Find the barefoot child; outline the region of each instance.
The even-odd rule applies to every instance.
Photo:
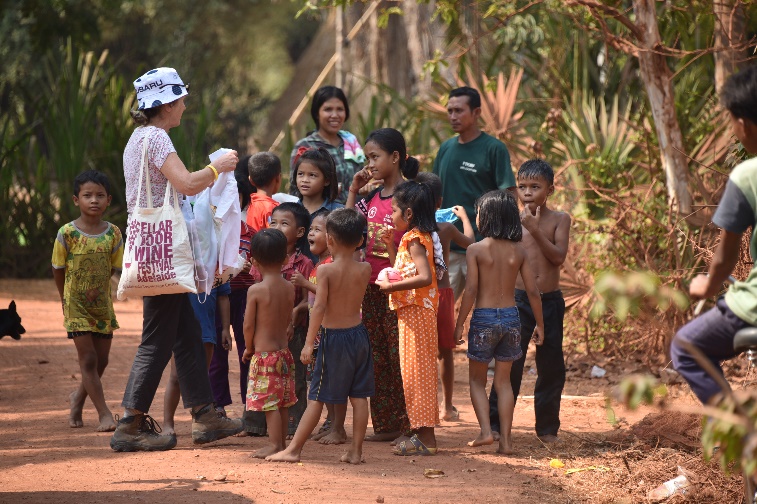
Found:
[[[297,273],[292,274],[291,282],[297,287],[304,287],[308,292],[308,304],[311,315],[315,300],[317,280],[317,268],[322,265],[331,263],[333,259],[327,245],[326,222],[330,211],[322,207],[313,214],[308,239],[311,254],[318,259],[318,263],[311,272],[308,279]],[[319,431],[311,438],[318,441],[322,444],[342,444],[346,442],[347,437],[344,425],[346,414],[346,404],[335,405],[326,403],[327,417]],[[322,333],[318,332],[314,345],[313,361],[307,365],[306,378],[309,388],[311,384],[314,362],[317,358],[317,354]],[[335,417],[335,408],[338,410]]]
[[[439,354],[443,399],[443,413],[442,420],[447,421],[459,421],[459,413],[452,403],[454,380],[454,366],[453,351],[456,347],[456,340],[454,336],[455,319],[454,314],[455,296],[450,283],[448,270],[444,270],[444,274],[438,282],[439,296],[439,308],[437,314],[437,327],[439,339]],[[462,222],[464,233],[460,232],[455,225],[449,222],[437,222],[438,234],[442,247],[445,264],[448,264],[450,248],[452,242],[464,249],[476,241],[473,228],[465,210],[462,206],[454,206],[449,210]],[[427,172],[420,172],[415,180],[425,184],[431,188],[437,212],[442,204],[442,181],[438,175]]]
[[[434,198],[429,186],[408,180],[397,188],[392,199],[392,220],[396,230],[405,231],[399,247],[395,253],[391,232],[383,234],[391,258],[395,258],[394,267],[402,277],[400,281],[377,280],[376,284],[385,292],[390,293],[390,307],[397,312],[399,331],[399,348],[402,378],[406,409],[413,434],[407,439],[398,442],[394,453],[401,456],[434,455],[438,452],[434,430],[439,421],[439,405],[437,401],[438,372],[436,363],[438,351],[437,316],[436,312],[438,307],[437,272],[446,268],[443,262],[441,244],[436,245],[433,235],[436,230]]]
[[[307,240],[310,224],[310,215],[304,206],[291,202],[285,202],[275,208],[271,216],[270,228],[281,230],[287,239],[287,260],[280,272],[284,279],[291,282],[292,275],[298,273],[303,276],[308,277],[313,268],[313,262],[306,256],[305,251],[309,251],[309,244]],[[290,335],[289,346],[292,355],[296,356],[300,354],[304,345],[308,328],[308,300],[307,291],[303,288],[293,286],[290,282],[290,286],[295,292],[295,302],[292,314],[291,324],[288,330]],[[298,403],[289,413],[290,417],[287,436],[290,440],[295,432],[305,409],[307,400],[306,367],[299,360],[295,360],[295,387]]]
[[[523,229],[522,246],[526,251],[530,267],[536,277],[536,284],[540,293],[544,322],[544,343],[536,348],[536,367],[538,376],[534,391],[535,431],[542,442],[556,442],[560,423],[559,417],[560,401],[566,374],[562,346],[565,303],[559,287],[561,266],[567,256],[571,218],[568,214],[550,209],[547,204],[547,199],[554,191],[554,173],[550,165],[542,160],[535,159],[524,162],[517,174],[518,196],[524,208],[520,217]],[[521,347],[523,354],[512,366],[510,378],[515,401],[519,394],[525,362],[525,355],[537,321],[520,277],[516,282],[515,298],[521,324]],[[496,413],[497,395],[496,389],[490,396],[490,417],[494,432],[499,432],[498,418]]]
[[[242,359],[250,364],[247,404],[247,411],[264,412],[271,446],[255,451],[254,457],[263,458],[284,449],[289,417],[289,408],[297,402],[295,391],[295,371],[293,358],[288,346],[288,334],[291,323],[295,297],[291,284],[281,277],[281,268],[287,259],[287,238],[280,230],[264,229],[255,234],[251,243],[253,264],[263,279],[248,289],[246,311],[244,321],[245,349]]]
[[[512,452],[511,430],[514,406],[513,392],[510,383],[510,370],[513,362],[521,357],[521,326],[515,301],[515,284],[520,273],[531,305],[536,325],[535,343],[540,346],[543,336],[543,325],[541,303],[534,273],[528,261],[526,249],[518,244],[522,238],[522,228],[515,199],[508,191],[497,190],[486,193],[476,202],[477,226],[484,239],[468,247],[466,255],[468,274],[454,335],[460,342],[464,323],[475,301],[475,306],[468,336],[469,379],[471,400],[481,429],[478,437],[467,445],[476,446],[492,444],[494,439],[489,419],[489,406],[486,395],[488,364],[494,357],[496,361],[493,387],[498,393],[498,408],[501,431],[498,452],[508,454]]]
[[[319,266],[317,273],[317,289],[306,342],[300,358],[304,364],[312,361],[315,341],[320,330],[322,335],[313,373],[313,378],[308,396],[309,402],[293,440],[286,450],[266,458],[273,461],[298,462],[305,443],[317,425],[321,415],[324,403],[346,404],[348,397],[353,408],[353,435],[351,449],[340,458],[342,462],[357,464],[363,462],[362,447],[368,423],[368,398],[374,394],[374,376],[371,346],[368,334],[361,320],[361,303],[371,275],[371,265],[355,261],[353,255],[356,247],[361,244],[365,220],[355,209],[338,209],[331,213],[327,219],[328,247],[332,254],[333,262]]]
[[[114,329],[118,328],[111,297],[110,279],[113,272],[121,270],[123,251],[123,240],[119,228],[101,219],[111,201],[110,186],[107,177],[101,172],[90,170],[78,175],[74,181],[74,204],[80,209],[81,217],[59,228],[52,255],[53,276],[61,298],[65,328],[76,346],[82,378],[80,386],[70,396],[70,428],[82,427],[82,408],[88,395],[98,411],[99,424],[96,430],[100,432],[114,431],[116,427],[112,414],[105,402],[101,378],[107,365]]]

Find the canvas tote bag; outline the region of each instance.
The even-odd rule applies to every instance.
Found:
[[[148,167],[145,161],[147,152],[148,138],[144,136],[140,167],[137,203],[128,224],[122,271],[117,293],[118,300],[122,300],[130,296],[149,296],[190,292],[196,294],[194,262],[186,224],[180,208],[178,196],[169,180],[167,184],[162,207],[154,208],[149,174],[145,174]],[[140,208],[143,177],[147,193],[147,208]],[[173,193],[173,206],[169,203]]]

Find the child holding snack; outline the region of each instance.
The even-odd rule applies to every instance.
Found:
[[[383,280],[375,281],[382,291],[390,294],[390,307],[397,312],[399,331],[399,348],[402,378],[406,409],[413,434],[409,439],[398,441],[394,454],[403,456],[434,455],[438,452],[434,429],[439,422],[439,406],[437,400],[437,373],[436,358],[438,353],[437,312],[439,297],[437,286],[437,273],[446,268],[443,262],[441,244],[431,234],[436,234],[435,205],[431,189],[427,185],[409,180],[396,188],[392,201],[392,221],[396,230],[404,232],[399,248],[395,250],[391,232],[384,233],[383,238],[391,258],[396,257],[393,267],[401,273],[402,280],[394,282]]]

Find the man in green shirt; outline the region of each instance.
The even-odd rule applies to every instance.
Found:
[[[433,172],[441,178],[443,184],[442,203],[443,207],[463,206],[474,226],[477,240],[481,239],[475,226],[475,213],[474,204],[477,198],[489,191],[499,189],[513,189],[516,184],[511,167],[509,153],[504,143],[480,130],[478,123],[481,112],[481,99],[477,90],[467,86],[454,89],[450,92],[447,108],[451,128],[459,135],[446,141],[441,145],[433,165]],[[464,290],[467,269],[465,251],[452,242],[448,266],[450,283],[457,301]],[[456,225],[462,232],[462,224],[457,220]]]

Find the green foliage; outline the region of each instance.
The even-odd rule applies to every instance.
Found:
[[[377,21],[377,26],[383,29],[387,28],[389,21],[389,17],[392,15],[402,15],[403,13],[402,8],[394,6],[386,8],[380,10],[379,15]]]
[[[719,397],[714,407],[708,407],[706,413],[710,416],[703,419],[702,436],[701,440],[705,459],[709,461],[715,457],[719,458],[722,470],[727,474],[732,469],[738,470],[743,468],[749,474],[754,474],[757,469],[757,396],[744,391],[732,394],[724,394]]]
[[[688,300],[685,294],[667,285],[663,285],[661,279],[650,271],[638,271],[621,274],[610,271],[604,271],[598,275],[595,282],[594,289],[597,299],[592,308],[591,313],[592,317],[599,318],[609,310],[620,323],[625,322],[629,315],[637,317],[642,309],[666,312],[672,305],[679,310],[685,310],[688,306]]]
[[[623,379],[616,390],[616,399],[630,409],[634,410],[643,404],[649,405],[653,404],[656,398],[663,398],[667,396],[667,388],[663,385],[658,384],[656,379],[650,375],[635,374]]]

